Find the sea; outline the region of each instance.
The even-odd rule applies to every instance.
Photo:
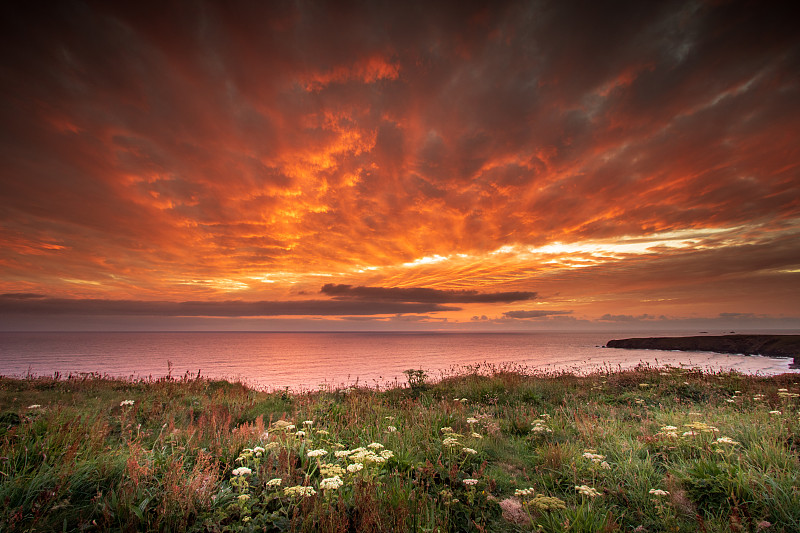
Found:
[[[10,377],[99,375],[138,379],[200,377],[238,381],[262,390],[291,390],[297,392],[322,388],[343,388],[353,386],[380,388],[406,384],[405,369],[422,369],[432,381],[464,372],[490,372],[497,369],[514,369],[536,374],[570,372],[581,374],[598,371],[615,371],[638,366],[698,368],[708,372],[733,370],[750,375],[771,375],[798,371],[789,368],[790,359],[712,353],[615,349],[603,347],[612,338],[694,335],[698,332],[639,332],[635,333],[593,332],[448,333],[430,332],[286,332],[0,332],[0,375]]]

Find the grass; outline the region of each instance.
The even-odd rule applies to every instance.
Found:
[[[256,391],[238,383],[188,378],[124,380],[92,375],[63,378],[0,379],[0,531],[475,531],[800,532],[800,426],[797,375],[758,377],[672,368],[647,368],[582,376],[569,374],[527,375],[523,369],[479,365],[429,384],[424,373],[410,371],[408,386],[382,390],[367,388],[330,389],[296,394]]]

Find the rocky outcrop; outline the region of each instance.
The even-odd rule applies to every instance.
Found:
[[[794,364],[800,364],[800,335],[724,335],[720,336],[661,337],[620,339],[609,341],[606,346],[610,348],[670,350],[693,351],[708,351],[722,353],[768,356],[773,357],[794,357]]]

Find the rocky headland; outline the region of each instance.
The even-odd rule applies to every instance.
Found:
[[[794,365],[800,364],[800,335],[751,335],[735,334],[737,335],[672,337],[633,338],[612,340],[605,345],[610,348],[671,350],[690,351],[708,351],[722,353],[794,358]]]

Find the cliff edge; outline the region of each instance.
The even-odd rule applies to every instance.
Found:
[[[661,337],[617,339],[609,341],[606,346],[610,348],[672,350],[690,351],[708,351],[722,353],[769,356],[770,357],[793,357],[795,365],[800,364],[800,335],[724,335],[720,336]]]

